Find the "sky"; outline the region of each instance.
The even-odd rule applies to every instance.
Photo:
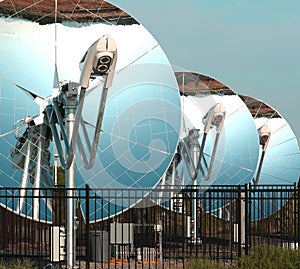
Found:
[[[222,82],[239,94],[249,95],[262,100],[274,108],[288,121],[299,140],[300,136],[300,126],[298,112],[300,93],[300,0],[274,0],[270,1],[264,0],[179,0],[111,0],[110,2],[122,8],[133,16],[148,29],[157,40],[165,51],[170,61],[174,65],[189,71],[199,72],[210,76]]]

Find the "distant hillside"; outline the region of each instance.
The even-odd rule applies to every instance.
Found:
[[[135,19],[125,12],[117,7],[103,0],[80,0],[82,1],[74,0],[58,0],[57,9],[57,22],[69,21],[82,22],[105,22],[118,25],[139,24]],[[0,15],[7,17],[16,17],[28,19],[32,21],[35,21],[41,24],[55,23],[55,1],[14,0],[0,2]]]

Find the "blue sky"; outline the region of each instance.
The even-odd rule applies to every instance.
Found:
[[[300,88],[300,0],[274,0],[270,1],[264,0],[183,0],[112,0],[111,2],[121,7],[131,14],[149,30],[159,42],[167,54],[173,65],[192,71],[203,73],[216,78],[230,87],[238,93],[250,95],[263,100],[281,113],[284,118],[289,122],[299,141],[300,138],[300,125],[297,110],[299,106]]]

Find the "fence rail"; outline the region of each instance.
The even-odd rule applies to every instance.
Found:
[[[299,186],[294,185],[258,186],[246,185],[242,186],[171,186],[154,189],[102,189],[92,190],[88,186],[84,189],[75,189],[76,213],[76,262],[79,268],[183,268],[190,257],[205,257],[225,261],[232,260],[250,252],[258,245],[265,244],[285,248],[298,248],[300,231],[300,203]],[[49,264],[56,268],[64,267],[65,236],[65,209],[67,189],[58,187],[51,189],[40,189],[0,188],[0,259],[28,258],[34,261],[37,266],[42,268]]]

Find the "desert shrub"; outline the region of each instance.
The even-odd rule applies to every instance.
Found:
[[[21,260],[19,259],[15,259],[17,260],[5,261],[0,261],[0,269],[33,269],[35,268],[33,263],[30,261],[25,259]]]
[[[218,263],[217,261],[208,259],[193,258],[189,260],[185,268],[190,269],[223,269],[225,268],[222,262]]]
[[[255,249],[251,254],[242,256],[231,268],[252,269],[268,268],[269,269],[293,269],[300,268],[300,254],[298,250],[287,249],[277,248],[273,246],[268,246],[263,245],[255,247]]]
[[[207,259],[193,258],[188,261],[186,268],[189,269],[247,269],[300,269],[300,250],[285,249],[279,248],[272,246],[268,246],[262,245],[257,247],[248,255],[244,255],[240,258],[231,263],[224,264],[216,261]]]

